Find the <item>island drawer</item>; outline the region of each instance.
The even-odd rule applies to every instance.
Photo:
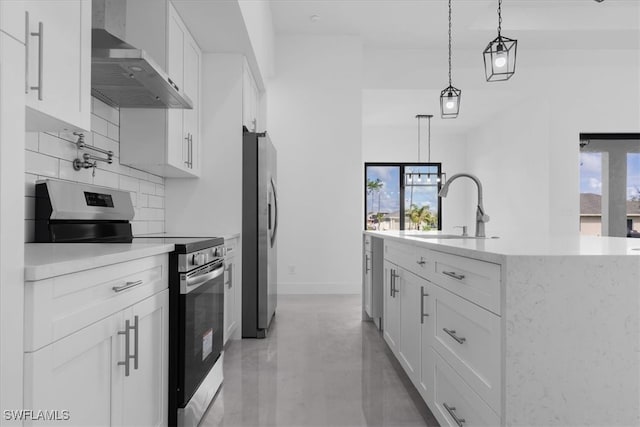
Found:
[[[28,352],[34,351],[131,305],[168,287],[168,258],[167,253],[50,278],[45,280],[25,282],[25,333],[24,350]]]
[[[465,382],[443,358],[433,351],[433,355],[435,359],[434,388],[435,401],[429,405],[441,426],[461,427],[466,426],[501,426],[500,416],[485,403]]]
[[[385,258],[399,266],[425,279],[431,280],[434,273],[435,267],[433,256],[433,251],[413,245],[400,243],[392,241],[385,240]]]
[[[495,313],[500,315],[500,293],[501,265],[465,257],[432,251],[434,263],[434,276],[432,280],[438,285]]]
[[[372,243],[371,239],[373,238],[369,235],[364,235],[363,238],[363,244],[364,250],[371,250]]]
[[[491,407],[498,411],[501,399],[501,321],[500,317],[435,285],[432,289],[433,295],[434,338],[433,345],[436,350],[455,370],[482,398]]]

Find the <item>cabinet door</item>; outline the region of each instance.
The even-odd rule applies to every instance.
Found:
[[[161,426],[167,424],[168,361],[168,289],[136,304],[125,312],[125,320],[130,320],[131,325],[135,325],[136,316],[138,324],[137,330],[132,331],[130,338],[131,354],[137,354],[137,367],[134,359],[131,360],[130,376],[125,376],[122,368],[114,375],[120,375],[123,381],[122,406],[122,426]]]
[[[421,338],[420,343],[421,347],[420,360],[421,358],[420,379],[418,389],[426,403],[430,406],[434,400],[434,378],[435,362],[432,347],[435,335],[435,304],[434,285],[428,282],[424,282],[421,287],[421,307],[422,311],[421,330]]]
[[[28,55],[27,88],[27,119],[26,130],[34,131],[90,130],[91,12],[91,2],[87,0],[51,0],[47,1],[27,1],[24,6],[29,14],[28,33],[42,33],[38,36],[29,35],[26,42]]]
[[[257,121],[258,95],[257,86],[254,78],[248,65],[245,60],[244,66],[243,79],[243,125],[246,126],[249,131],[257,131]]]
[[[228,341],[232,335],[237,325],[236,300],[236,290],[234,286],[235,274],[235,257],[229,257],[227,260],[227,266],[225,270],[224,285],[225,292],[224,297],[224,344]]]
[[[192,170],[197,174],[199,169],[199,153],[200,143],[199,120],[200,66],[200,49],[188,32],[185,37],[184,54],[184,71],[185,79],[184,84],[185,92],[193,103],[193,109],[187,109],[183,111],[184,122],[183,131],[186,135],[187,139],[187,149],[186,158],[188,162],[187,168]]]
[[[173,6],[169,4],[169,8],[167,28],[168,35],[167,36],[168,43],[167,52],[167,72],[170,77],[179,88],[184,89],[185,31],[184,27],[180,18]],[[181,169],[187,169],[188,161],[188,139],[184,127],[184,109],[169,109],[167,112],[168,127],[167,156],[167,163],[172,166]]]
[[[399,293],[400,305],[400,331],[401,335],[400,342],[400,360],[408,375],[416,385],[419,381],[420,373],[421,328],[420,297],[421,288],[426,281],[411,273],[400,268],[400,277],[396,280],[401,284]]]
[[[384,291],[385,295],[384,302],[384,331],[383,335],[385,340],[394,353],[398,353],[400,341],[400,298],[399,293],[402,292],[398,271],[398,266],[385,260],[384,265]]]
[[[368,316],[372,318],[372,285],[372,260],[371,258],[372,256],[370,251],[364,251],[363,258],[363,299],[364,309]]]
[[[32,353],[25,353],[24,407],[32,409],[68,411],[69,419],[63,424],[73,426],[86,426],[90,425],[103,426],[113,424],[112,413],[112,401],[117,411],[117,405],[114,399],[120,392],[117,382],[112,384],[112,372],[118,369],[117,362],[122,360],[123,336],[117,334],[122,315],[118,313],[104,319]],[[24,425],[32,425],[26,421]],[[33,425],[39,425],[37,420]]]
[[[26,30],[25,25],[25,2],[20,0],[0,0],[0,30],[10,35],[19,41],[24,43]]]

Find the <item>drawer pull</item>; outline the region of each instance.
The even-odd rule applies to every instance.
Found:
[[[463,427],[463,426],[466,421],[464,418],[460,418],[455,414],[456,408],[448,405],[445,403],[443,403],[443,406],[454,420],[459,427]]]
[[[419,261],[416,261],[417,264],[421,266],[424,266],[426,264],[426,260],[425,262],[424,257],[421,256]]]
[[[443,271],[442,273],[450,277],[454,278],[458,280],[463,280],[465,277],[465,275],[454,273],[456,272],[450,271]]]
[[[396,270],[392,268],[391,273],[391,295],[394,299],[396,293],[399,293],[399,291],[396,287],[396,279],[400,277],[400,275],[396,274]]]
[[[458,337],[455,330],[450,330],[446,328],[443,328],[443,331],[447,333],[450,336],[456,341],[460,344],[463,344],[466,340],[466,338],[462,337]]]
[[[429,316],[429,314],[428,313],[424,313],[424,297],[429,296],[429,294],[425,293],[424,290],[424,286],[421,286],[421,307],[420,311],[421,315],[420,323],[423,324],[424,324],[424,318]]]
[[[116,292],[117,293],[125,290],[142,284],[144,280],[138,280],[136,281],[128,282],[127,281],[125,285],[112,287],[112,290]]]
[[[368,254],[365,254],[365,274],[366,274],[371,270],[369,266],[369,262],[370,260]]]

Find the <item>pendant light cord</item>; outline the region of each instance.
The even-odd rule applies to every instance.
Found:
[[[418,163],[420,163],[421,156],[420,155],[420,149],[421,141],[420,134],[421,136],[420,127],[420,116],[417,116],[418,130]]]
[[[498,37],[500,37],[501,33],[501,26],[502,22],[501,11],[501,6],[502,0],[498,0],[498,9],[497,9],[499,21],[498,19],[498,27],[497,29],[498,33]]]
[[[430,128],[431,117],[427,116],[428,122],[428,163],[430,163],[431,145],[430,147],[431,133],[431,126]]]
[[[451,17],[452,13],[451,0],[449,0],[448,3],[449,7],[448,22],[448,54],[449,76],[449,86],[452,86],[452,79],[451,75],[452,65],[452,56],[451,52],[452,50],[451,43],[452,35],[451,37],[452,27],[452,21]]]

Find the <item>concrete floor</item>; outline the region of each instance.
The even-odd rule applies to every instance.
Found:
[[[277,312],[268,337],[262,340],[250,339],[230,341],[225,350],[223,386],[200,426],[438,426],[437,422],[387,347],[373,323],[361,321],[361,297],[357,295],[301,296],[279,296]]]

